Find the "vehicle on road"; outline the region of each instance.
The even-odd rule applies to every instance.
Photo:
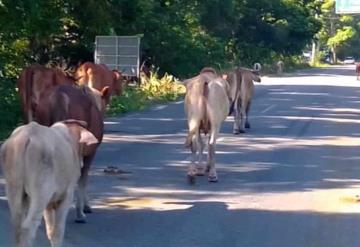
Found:
[[[355,59],[353,57],[349,56],[350,57],[346,57],[343,62],[345,64],[354,64],[355,63]]]

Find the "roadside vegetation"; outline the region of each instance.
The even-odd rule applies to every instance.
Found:
[[[141,61],[147,61],[159,70],[155,71],[148,80],[144,80],[140,87],[129,86],[123,96],[114,99],[109,108],[109,114],[113,115],[119,113],[141,109],[153,103],[177,99],[183,91],[174,81],[174,77],[185,78],[195,75],[202,67],[211,66],[221,71],[229,69],[235,66],[252,67],[255,62],[261,63],[265,73],[275,73],[275,63],[280,60],[284,61],[286,71],[307,67],[301,57],[305,49],[309,50],[313,41],[317,44],[317,50],[326,55],[326,50],[332,50],[336,57],[345,56],[347,52],[359,52],[360,17],[347,15],[339,16],[335,15],[334,0],[259,0],[255,1],[235,0],[203,0],[197,1],[181,0],[129,0],[107,1],[51,0],[25,0],[19,1],[1,0],[0,8],[0,139],[20,122],[20,110],[15,87],[15,79],[24,67],[34,63],[49,64],[64,61],[70,66],[75,66],[82,62],[93,60],[95,35],[137,35],[141,37]],[[317,64],[324,58],[319,56]]]
[[[113,98],[107,112],[111,116],[116,115],[120,113],[124,113],[132,111],[141,110],[146,108],[153,104],[160,103],[168,102],[177,100],[183,96],[185,92],[185,87],[178,83],[178,82],[173,76],[166,74],[164,76],[160,77],[156,71],[151,73],[150,78],[144,77],[141,78],[141,82],[139,86],[133,85],[127,87],[124,92],[122,96],[116,97]]]

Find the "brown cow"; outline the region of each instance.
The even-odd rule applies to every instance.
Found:
[[[82,164],[81,155],[82,145],[96,143],[96,138],[83,127],[85,123],[73,120],[57,123],[50,127],[46,127],[33,122],[15,129],[9,138],[2,146],[0,152],[0,159],[6,182],[6,191],[15,237],[15,246],[19,247],[32,246],[43,214],[46,224],[46,231],[52,247],[61,247],[65,228],[66,218],[73,199],[74,189],[79,178]]]
[[[250,124],[248,119],[249,113],[250,108],[253,95],[254,87],[253,81],[261,82],[261,79],[257,71],[252,70],[244,68],[236,68],[235,70],[222,76],[228,81],[230,86],[231,96],[234,100],[234,121],[233,132],[234,134],[245,133],[245,128],[250,128]]]
[[[95,89],[91,89],[87,86],[81,86],[59,85],[50,96],[49,106],[49,114],[50,124],[67,119],[74,119],[81,120],[87,123],[87,129],[100,141],[96,144],[85,146],[83,154],[83,160],[84,166],[82,167],[77,194],[77,203],[76,207],[77,211],[77,215],[76,222],[83,223],[85,222],[85,213],[90,213],[91,209],[87,202],[86,189],[88,181],[88,174],[91,163],[95,155],[98,146],[102,141],[104,129],[104,123],[103,123],[105,107],[105,98],[107,98],[109,94],[109,87],[106,87],[100,92]]]
[[[46,116],[40,112],[46,110],[47,106],[45,105],[41,105],[40,102],[46,104],[43,99],[48,97],[56,85],[67,84],[75,84],[74,78],[67,76],[64,72],[59,69],[55,68],[48,68],[41,65],[31,65],[23,70],[17,82],[17,86],[20,94],[21,105],[23,112],[24,118],[24,122],[27,123],[33,120],[37,120],[37,116]],[[43,119],[42,121],[47,121]]]
[[[355,67],[356,65],[355,71],[356,69],[357,79],[358,80],[359,80],[360,74],[360,63],[356,63],[356,64]]]
[[[122,77],[120,72],[116,70],[109,70],[106,65],[102,64],[95,64],[91,62],[85,62],[76,69],[75,76],[77,79],[77,83],[80,85],[88,85],[90,88],[94,88],[101,91],[104,87],[109,86],[110,88],[110,94],[121,95],[123,90],[123,86]],[[106,100],[106,104],[108,104],[110,100],[110,95]]]

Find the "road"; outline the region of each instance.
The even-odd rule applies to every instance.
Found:
[[[262,83],[256,86],[250,121],[253,129],[242,135],[232,136],[232,116],[224,123],[217,146],[216,162],[219,178],[219,183],[208,183],[206,177],[198,177],[196,185],[191,186],[186,183],[186,171],[189,160],[189,151],[183,147],[186,130],[182,101],[155,107],[145,111],[129,114],[119,118],[106,118],[106,135],[97,155],[92,171],[89,190],[95,212],[88,216],[88,224],[74,224],[74,208],[69,213],[65,237],[65,247],[185,247],[217,247],[221,246],[238,247],[341,247],[358,246],[360,242],[360,204],[358,200],[360,193],[360,82],[356,81],[353,65],[301,71],[277,77],[264,77]],[[0,178],[0,246],[7,246],[10,238],[8,210],[3,191],[4,180]],[[35,246],[49,246],[44,233],[44,226],[40,227]],[[104,174],[103,169],[109,165],[116,166],[127,173],[116,175]]]

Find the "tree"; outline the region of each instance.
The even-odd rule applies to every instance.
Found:
[[[336,64],[338,56],[337,57],[338,50],[347,45],[356,34],[356,31],[354,27],[354,18],[348,15],[338,16],[335,12],[335,0],[325,0],[321,7],[321,14],[320,18],[322,22],[322,28],[319,34],[320,40],[322,44],[330,49],[333,57],[333,60]]]

